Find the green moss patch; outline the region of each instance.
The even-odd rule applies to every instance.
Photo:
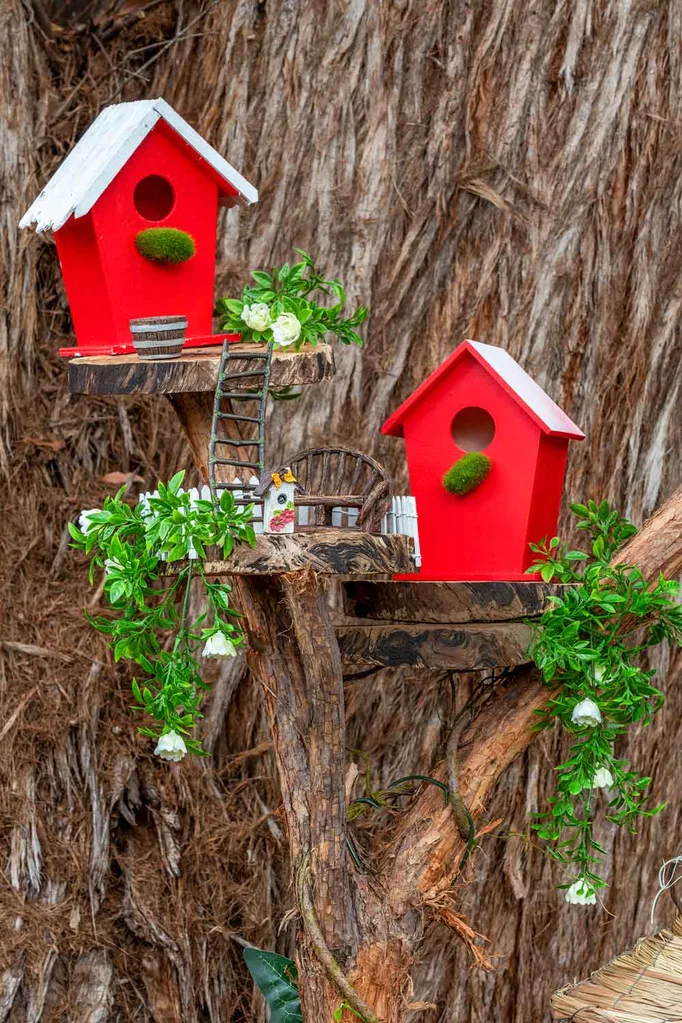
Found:
[[[489,457],[479,452],[471,452],[458,459],[443,477],[443,485],[448,492],[461,496],[468,494],[485,481],[488,475],[492,464]]]
[[[143,230],[136,235],[135,242],[137,248],[141,255],[150,261],[169,264],[177,264],[185,262],[194,256],[196,249],[194,239],[188,233],[174,228],[162,227]]]

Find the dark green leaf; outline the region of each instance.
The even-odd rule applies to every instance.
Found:
[[[297,970],[294,962],[283,956],[255,948],[245,948],[243,954],[245,962],[254,981],[261,992],[270,1010],[270,1023],[303,1023],[298,986]]]

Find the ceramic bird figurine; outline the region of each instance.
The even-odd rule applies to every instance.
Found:
[[[279,472],[274,472],[271,474],[271,478],[277,490],[281,487],[282,483],[282,477]]]
[[[297,482],[296,478],[292,472],[291,468],[288,465],[284,470],[282,478],[285,482],[290,483],[295,483]]]

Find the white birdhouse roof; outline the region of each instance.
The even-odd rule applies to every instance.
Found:
[[[385,422],[382,427],[382,433],[394,436],[402,436],[404,420],[407,414],[425,399],[466,353],[472,355],[535,422],[545,434],[583,441],[585,434],[534,380],[523,369],[506,350],[500,347],[465,339],[445,362],[440,365]]]
[[[58,231],[71,216],[80,217],[87,214],[145,138],[161,119],[167,124],[231,187],[224,199],[224,204],[248,205],[258,201],[258,191],[162,99],[158,98],[117,104],[104,108],[62,163],[21,220],[20,228],[35,226],[37,231]],[[234,188],[238,193],[236,197],[231,193]]]

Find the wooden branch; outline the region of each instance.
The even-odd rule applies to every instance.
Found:
[[[140,360],[137,355],[76,357],[68,362],[69,391],[77,393],[94,394],[126,394],[143,393],[172,394],[188,392],[214,392],[216,388],[221,349],[219,345],[208,348],[190,349],[175,359],[152,361]],[[298,352],[276,349],[273,354],[270,383],[271,388],[277,389],[300,384],[312,384],[331,377],[334,373],[333,351],[329,345],[322,344],[315,346],[305,346]],[[238,354],[246,345],[236,344],[231,347],[230,371],[236,372],[253,368],[247,361],[239,361]],[[248,377],[240,388],[235,382],[235,389],[249,389]],[[257,346],[249,345],[248,351],[257,350]]]
[[[325,597],[313,572],[273,578],[239,577],[236,586],[247,624],[249,641],[248,663],[262,684],[277,759],[289,837],[291,863],[309,863],[312,893],[310,904],[299,907],[319,923],[320,947],[327,949],[341,970],[355,951],[358,935],[346,850],[345,743],[345,715],[341,661]],[[328,962],[321,962],[313,946],[319,935],[308,927],[298,949],[302,978],[302,1002],[305,1020],[331,1019],[342,998],[327,976]]]
[[[351,581],[344,584],[345,604],[346,613],[354,618],[382,619],[393,623],[407,622],[457,624],[471,622],[510,621],[540,614],[546,609],[550,595],[561,593],[566,587],[534,581],[508,582],[417,582],[396,580],[388,582],[362,581]]]
[[[466,735],[467,749],[461,753],[460,787],[468,808],[474,817],[480,813],[492,788],[515,757],[527,747],[533,735],[532,725],[537,721],[535,711],[545,705],[553,691],[543,684],[539,674],[534,668],[516,669],[514,684],[506,690],[502,699],[493,700],[476,720]],[[408,815],[387,854],[388,890],[395,891],[399,876],[404,877],[403,892],[412,892],[412,899],[418,893],[427,901],[433,898],[450,883],[450,871],[461,846],[461,840],[453,824],[451,815],[443,812],[432,792],[427,792]],[[645,523],[642,529],[625,547],[617,559],[620,563],[638,563],[648,578],[655,578],[664,567],[680,563],[682,556],[682,488],[680,488],[660,511]]]
[[[682,574],[682,488],[679,488],[673,495],[654,515],[647,520],[639,533],[634,536],[614,560],[614,564],[630,564],[637,565],[648,580],[655,581],[659,573],[668,578],[674,578]]]
[[[489,703],[465,733],[459,756],[459,791],[474,820],[479,816],[500,776],[530,742],[538,720],[536,712],[546,705],[552,691],[544,685],[538,672],[532,666],[525,666],[514,673],[511,679]],[[404,818],[386,854],[384,880],[397,916],[407,912],[412,904],[435,902],[450,885],[457,872],[464,845],[449,808],[444,808],[441,794],[431,786]],[[442,764],[434,776],[447,783],[446,766]]]
[[[338,624],[336,629],[344,664],[347,668],[360,669],[373,666],[406,667],[459,671],[471,671],[500,667],[511,667],[527,662],[531,631],[529,626],[520,622],[469,624],[450,626],[427,624],[406,624],[396,625],[366,620],[358,625]]]
[[[443,807],[439,794],[430,786],[403,819],[383,855],[378,880],[385,892],[386,906],[364,925],[365,941],[358,951],[356,973],[350,978],[365,999],[389,1021],[403,1019],[400,992],[410,965],[410,952],[421,934],[423,906],[434,905],[447,898],[465,846],[452,813]],[[553,695],[533,666],[516,669],[512,684],[489,702],[465,735],[460,753],[459,787],[466,806],[474,819],[481,814],[498,780],[515,758],[526,749],[535,733],[536,714]],[[648,578],[654,579],[660,571],[669,574],[682,566],[682,491],[681,487],[658,513],[645,523],[638,535],[623,549],[617,561],[637,564]],[[380,969],[381,960],[392,960],[395,968],[389,972]],[[435,776],[445,782],[447,772],[442,764]]]
[[[207,575],[265,575],[312,571],[325,575],[389,576],[393,574],[414,571],[412,542],[408,537],[400,535],[371,534],[358,531],[329,528],[322,528],[312,531],[280,535],[266,534],[257,536],[255,548],[251,548],[244,544],[237,545],[228,560],[207,561],[203,567]]]

